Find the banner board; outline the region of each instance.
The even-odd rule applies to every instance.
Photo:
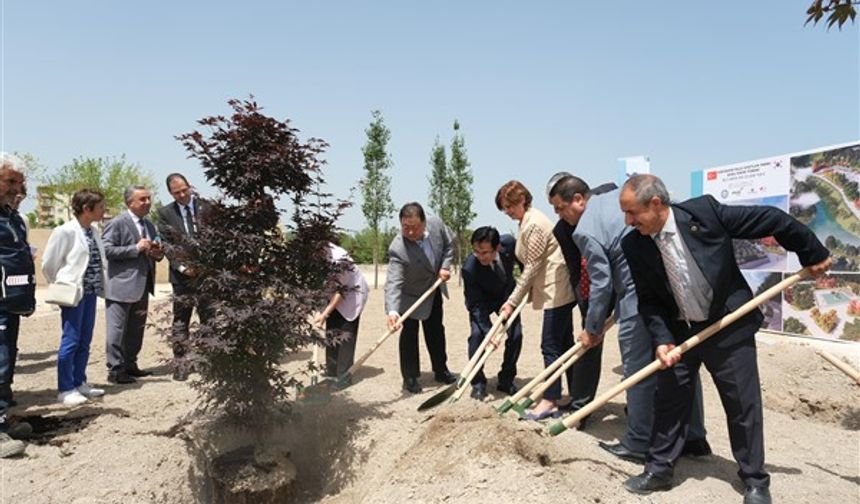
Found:
[[[851,143],[705,169],[691,175],[692,196],[711,194],[722,204],[774,206],[789,213],[809,227],[831,252],[834,262],[831,274],[818,279],[799,283],[762,307],[765,318],[763,328],[792,334],[858,342],[860,338],[860,190],[860,141]],[[756,240],[735,240],[735,254],[743,273],[754,293],[759,293],[801,267],[796,255],[786,252],[771,236]]]

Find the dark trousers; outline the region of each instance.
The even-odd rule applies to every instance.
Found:
[[[507,386],[512,385],[517,373],[516,365],[521,352],[522,342],[522,331],[521,318],[518,316],[513,322],[507,332],[507,337],[505,341],[505,345],[504,356],[501,369],[498,375],[498,386]],[[471,320],[471,332],[468,341],[468,355],[471,360],[486,335],[484,335],[476,320]],[[482,367],[472,380],[471,384],[485,384],[487,380]]]
[[[602,342],[597,346],[592,348],[582,355],[579,359],[571,368],[571,378],[572,382],[570,390],[571,401],[569,406],[573,412],[583,407],[595,398],[600,379],[603,343]],[[588,306],[588,301],[579,299],[577,303],[581,313],[582,325],[584,329]]]
[[[426,320],[420,321],[423,328],[425,342],[430,356],[433,372],[438,373],[448,371],[447,364],[445,330],[442,320],[443,315],[442,302],[442,294],[437,291],[434,296],[431,314]],[[419,321],[411,318],[403,322],[399,340],[399,347],[401,374],[404,379],[411,378],[418,378],[420,374],[418,339],[418,331]]]
[[[352,321],[348,321],[335,309],[326,320],[326,328],[327,338],[339,338],[339,342],[335,344],[327,344],[326,349],[325,373],[329,376],[343,377],[354,362],[355,350],[358,332],[360,317]]]
[[[0,432],[3,432],[5,425],[5,416],[13,396],[11,386],[13,382],[15,364],[16,364],[18,350],[17,345],[20,322],[20,315],[0,311]]]
[[[203,302],[197,294],[195,283],[189,280],[185,282],[176,282],[172,284],[173,290],[173,321],[171,333],[172,346],[174,358],[184,357],[188,349],[189,327],[191,318],[195,307],[198,311],[198,316],[202,322],[211,315],[211,310],[207,303]]]
[[[558,307],[544,310],[543,315],[541,342],[541,350],[543,355],[545,367],[547,367],[557,360],[562,354],[573,346],[573,321],[572,310],[575,304],[572,303]],[[544,393],[544,398],[555,401],[561,398],[561,378],[549,386]],[[573,370],[569,367],[566,373],[569,391],[573,393]]]
[[[148,311],[149,294],[145,291],[142,299],[133,303],[106,300],[106,365],[111,372],[132,369],[137,368],[137,357],[141,349]]]
[[[748,338],[728,348],[718,348],[713,340],[707,340],[683,356],[681,361],[673,367],[657,372],[657,391],[655,399],[654,427],[651,438],[651,444],[645,469],[657,475],[668,477],[672,475],[674,462],[679,458],[688,434],[695,388],[696,377],[702,363],[712,375],[727,418],[729,434],[733,455],[739,466],[738,474],[747,486],[768,487],[770,478],[764,468],[764,448],[761,391],[757,364],[755,338],[752,333]]]

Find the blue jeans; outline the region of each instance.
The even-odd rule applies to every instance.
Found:
[[[572,310],[575,304],[571,303],[566,305],[544,310],[543,315],[541,342],[541,348],[546,368],[556,361],[562,354],[573,346],[573,321]],[[556,401],[561,398],[561,379],[554,382],[544,393],[544,399]],[[572,394],[572,387],[573,369],[569,368],[566,372],[569,388]]]
[[[11,385],[13,380],[14,370],[17,354],[17,344],[19,329],[20,315],[0,311],[0,424],[3,424],[9,404],[12,399],[12,392]]]
[[[76,307],[61,307],[62,334],[58,356],[58,388],[60,392],[71,391],[86,381],[86,376],[85,372],[89,357],[96,312],[97,294],[85,294]]]

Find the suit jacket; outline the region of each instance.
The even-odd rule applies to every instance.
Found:
[[[482,325],[489,320],[490,314],[498,311],[505,302],[515,287],[514,265],[519,264],[522,270],[522,265],[517,261],[514,253],[516,241],[511,235],[505,234],[500,237],[500,243],[501,247],[498,253],[499,261],[505,274],[505,280],[501,281],[491,265],[487,266],[482,265],[472,253],[466,260],[462,268],[462,276],[464,288],[465,302],[471,320],[475,321]],[[489,330],[489,324],[482,332]]]
[[[732,244],[732,239],[758,239],[772,235],[784,248],[797,253],[803,267],[818,263],[829,257],[829,252],[808,228],[779,209],[763,206],[737,206],[721,205],[710,194],[672,205],[678,231],[703,274],[713,290],[713,300],[709,309],[708,322],[712,323],[754,297],[736,262]],[[622,246],[634,279],[639,300],[639,309],[651,333],[655,346],[663,344],[679,344],[691,336],[685,322],[678,319],[679,309],[671,292],[660,252],[652,238],[635,231],[626,235],[622,241]],[[759,310],[754,310],[712,337],[718,347],[727,347],[753,336],[764,318]]]
[[[46,280],[50,283],[60,282],[77,286],[80,292],[83,288],[83,280],[90,258],[90,252],[85,233],[77,219],[72,219],[52,231],[42,257],[42,270]],[[106,272],[107,262],[103,245],[98,231],[95,226],[91,226],[95,242],[101,256],[102,270],[102,291],[98,294],[104,296],[104,288],[107,283]]]
[[[146,292],[154,294],[155,261],[145,253],[138,251],[137,244],[142,237],[137,224],[132,218],[129,212],[125,211],[112,219],[106,224],[102,237],[107,261],[107,281],[105,291],[105,298],[109,300],[127,303],[132,303],[141,300]],[[158,236],[157,230],[151,221],[144,219],[148,235],[152,238]]]
[[[171,245],[177,245],[177,240],[173,239],[177,234],[186,237],[188,236],[179,203],[175,201],[167,205],[161,207],[156,211],[159,218],[158,227],[165,242]],[[169,279],[172,284],[179,284],[184,285],[190,283],[193,279],[182,273],[179,269],[182,265],[182,261],[176,258],[174,253],[168,254],[169,265]],[[208,202],[197,197],[193,197],[191,203],[193,209],[198,229],[202,224],[201,218],[208,208]]]
[[[426,224],[430,242],[434,257],[434,264],[430,263],[422,248],[416,242],[404,238],[401,233],[394,238],[388,250],[388,264],[384,292],[386,313],[395,312],[402,314],[417,301],[436,280],[440,269],[450,269],[453,258],[451,232],[441,219],[434,217],[427,217]],[[425,321],[430,315],[434,296],[429,296],[409,318]],[[447,286],[443,283],[439,288],[447,298]]]
[[[605,321],[615,307],[615,315],[618,323],[638,315],[638,300],[636,296],[636,289],[621,244],[622,238],[633,229],[624,223],[625,218],[619,207],[619,189],[610,192],[599,195],[593,195],[587,200],[586,208],[577,225],[572,237],[577,247],[586,259],[586,267],[590,281],[590,293],[584,329],[595,334],[602,333]]]
[[[583,300],[579,299],[579,293],[577,287],[580,281],[581,273],[580,269],[581,255],[571,236],[577,227],[568,223],[563,219],[560,218],[553,229],[553,233],[560,247],[567,266],[569,271],[570,282],[582,310],[583,316],[586,314],[583,305]],[[607,183],[591,189],[591,195],[598,195],[617,189],[617,185],[613,183]]]
[[[556,308],[575,302],[572,285],[570,283],[568,269],[558,244],[552,233],[553,225],[543,213],[531,206],[525,213],[520,223],[520,235],[516,245],[515,255],[524,265],[524,270],[509,300],[515,307],[527,295],[531,296],[532,305],[535,310]],[[529,251],[539,251],[539,256],[529,260]]]

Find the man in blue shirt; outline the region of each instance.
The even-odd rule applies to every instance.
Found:
[[[471,238],[473,253],[465,260],[462,270],[466,306],[469,313],[471,331],[468,342],[469,358],[473,356],[491,327],[490,314],[498,311],[508,298],[515,287],[515,281],[513,273],[515,262],[522,269],[514,254],[516,240],[510,235],[500,236],[496,228],[485,226],[475,230]],[[518,316],[510,326],[506,342],[502,367],[498,375],[497,390],[512,396],[517,389],[514,383],[516,372],[516,364],[521,350],[522,340],[522,330],[521,321]],[[472,381],[472,398],[483,400],[487,394],[486,388],[487,380],[481,369]]]

